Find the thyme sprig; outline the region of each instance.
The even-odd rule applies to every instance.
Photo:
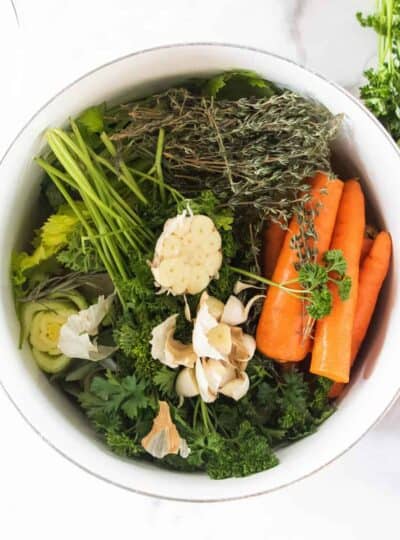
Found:
[[[330,143],[336,134],[340,120],[322,106],[287,90],[272,96],[258,99],[218,100],[195,94],[184,88],[173,88],[145,99],[114,108],[106,117],[113,131],[112,139],[117,143],[123,142],[122,154],[126,161],[131,162],[139,158],[147,159],[155,153],[161,128],[166,132],[163,150],[163,171],[167,182],[189,198],[202,189],[211,189],[223,205],[235,210],[238,218],[248,223],[260,223],[268,217],[287,224],[296,209],[303,209],[309,197],[309,185],[306,180],[320,170],[330,173]]]

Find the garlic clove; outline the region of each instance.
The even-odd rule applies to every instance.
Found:
[[[223,302],[212,296],[209,296],[206,301],[208,308],[209,312],[213,318],[214,317],[218,322],[221,319],[224,308],[224,306]]]
[[[206,258],[204,262],[204,265],[207,271],[209,276],[212,277],[216,276],[221,266],[223,257],[221,251],[217,251],[209,253],[208,253]]]
[[[221,322],[225,323],[231,326],[236,326],[241,324],[246,321],[245,308],[242,302],[235,296],[231,295],[225,305],[221,319]]]
[[[222,240],[220,235],[218,231],[215,229],[207,235],[201,236],[195,236],[196,246],[201,249],[207,253],[216,252],[220,250],[222,245]]]
[[[174,339],[170,333],[165,344],[165,363],[170,367],[176,368],[179,365],[189,367],[193,367],[195,363],[197,357],[193,350],[193,346],[190,344],[184,344],[178,340]]]
[[[224,357],[217,348],[213,347],[209,342],[207,335],[210,330],[218,325],[217,320],[210,314],[207,303],[204,301],[198,312],[194,323],[194,327],[192,337],[193,347],[194,351],[199,358],[211,358],[223,360]]]
[[[236,377],[236,370],[229,362],[225,361],[210,359],[206,359],[208,360],[203,361],[203,366],[207,377],[209,381],[209,384],[213,391],[217,391],[228,382]]]
[[[221,318],[221,322],[224,322],[232,326],[236,326],[242,324],[247,321],[250,310],[256,301],[266,296],[261,294],[252,297],[245,307],[242,302],[236,297],[232,295],[229,298],[225,306],[223,314]]]
[[[171,257],[176,257],[180,255],[181,247],[181,241],[179,237],[175,234],[174,233],[164,239],[163,244],[163,253],[164,257],[170,258]]]
[[[217,392],[215,388],[217,385],[216,380],[208,377],[203,365],[203,362],[199,357],[196,362],[195,369],[196,378],[199,390],[200,395],[203,401],[207,403],[210,403],[216,400],[217,396]],[[214,389],[213,391],[210,387],[210,382]],[[210,376],[210,373],[207,374]]]
[[[199,395],[199,388],[196,379],[195,370],[191,368],[186,367],[180,371],[177,377],[175,385],[176,393],[180,396],[189,398]]]
[[[228,397],[230,397],[236,401],[240,400],[247,392],[249,388],[249,379],[247,373],[241,371],[236,378],[232,380],[227,383],[220,389],[220,393]]]
[[[153,422],[152,430],[142,439],[141,444],[146,451],[154,457],[160,459],[169,454],[176,454],[180,453],[182,457],[187,457],[190,451],[185,440],[181,438],[174,423],[172,421],[169,408],[168,403],[164,401],[159,401],[159,411]]]
[[[207,292],[208,291],[203,291],[200,297],[197,309],[197,311],[199,311],[207,301],[210,297]]]
[[[219,323],[214,327],[207,333],[208,340],[211,346],[215,347],[221,354],[221,355],[225,357],[229,355],[231,351],[232,347],[231,329],[227,324]]]
[[[190,228],[192,233],[194,234],[196,238],[201,238],[203,237],[208,238],[210,234],[216,231],[215,225],[211,219],[207,216],[198,214],[200,215],[194,215],[192,219]]]
[[[187,289],[186,289],[189,294],[196,294],[200,292],[206,288],[209,282],[210,277],[205,266],[203,264],[199,265],[192,265],[190,268],[190,273],[187,279]]]
[[[189,291],[187,286],[190,273],[191,273],[191,269],[189,265],[184,262],[181,270],[176,278],[169,289],[170,292],[174,295],[180,295],[184,294]]]
[[[185,280],[186,276],[186,265],[182,258],[182,257],[165,258],[160,264],[158,270],[158,280],[161,286],[166,287],[170,287],[174,286],[179,285]]]
[[[255,352],[256,346],[255,339],[251,335],[244,333],[242,329],[238,327],[231,328],[232,345],[232,349],[231,353],[229,357],[229,361],[236,367],[242,370],[245,370],[248,362],[253,356]]]

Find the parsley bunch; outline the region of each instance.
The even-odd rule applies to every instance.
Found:
[[[360,90],[360,94],[365,104],[391,134],[396,141],[400,144],[400,112],[399,108],[400,94],[400,4],[399,0],[378,0],[375,14],[365,16],[358,12],[357,17],[362,26],[372,28],[378,33],[378,65],[376,69],[368,69],[364,74],[368,82]]]

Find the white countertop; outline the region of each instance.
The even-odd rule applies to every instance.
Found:
[[[88,475],[57,454],[32,431],[0,390],[0,537],[5,540],[28,538],[45,540],[127,538],[151,538],[203,540],[246,538],[250,530],[261,539],[288,540],[373,539],[380,537],[388,540],[400,538],[398,515],[400,499],[400,402],[392,409],[382,422],[345,456],[311,477],[289,488],[258,498],[222,504],[190,504],[155,500],[126,492]],[[364,68],[373,63],[376,46],[374,33],[360,29],[354,17],[354,12],[371,8],[373,0],[170,0],[112,0],[0,0],[0,40],[2,121],[0,132],[0,156],[18,131],[39,106],[68,83],[98,65],[133,51],[168,43],[207,41],[239,43],[263,48],[295,60],[356,91]]]

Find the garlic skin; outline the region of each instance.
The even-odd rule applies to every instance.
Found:
[[[244,333],[242,329],[238,327],[231,328],[232,344],[232,348],[231,353],[229,357],[229,361],[236,367],[242,370],[245,370],[249,361],[254,355],[256,348],[256,344],[255,339],[251,335]]]
[[[249,379],[246,373],[242,369],[236,368],[228,361],[222,361],[211,359],[198,359],[194,368],[186,368],[179,373],[176,383],[176,391],[179,396],[186,397],[193,397],[200,395],[203,401],[207,403],[214,402],[217,398],[219,393],[238,401],[246,394],[249,388]]]
[[[199,306],[193,332],[193,348],[197,358],[194,368],[186,368],[179,373],[176,382],[176,393],[182,397],[193,397],[200,395],[202,400],[207,403],[214,402],[220,393],[236,400],[241,399],[247,392],[249,388],[249,379],[245,371],[249,362],[255,353],[256,346],[255,339],[251,336],[243,332],[242,328],[231,323],[243,322],[247,319],[249,311],[256,300],[263,295],[257,295],[245,306],[237,297],[231,296],[225,304],[203,292],[200,299]]]
[[[176,327],[176,321],[179,314],[174,314],[152,329],[152,338],[150,342],[151,346],[151,354],[153,358],[158,360],[163,364],[175,370],[179,366],[193,367],[197,358],[195,353],[191,344],[184,344],[173,337]]]
[[[223,360],[224,356],[217,348],[213,346],[208,337],[209,332],[218,326],[218,321],[210,314],[207,302],[204,302],[197,314],[194,324],[192,339],[194,352],[196,353],[197,357],[201,358],[205,357],[212,358],[219,360]]]
[[[180,454],[184,459],[189,455],[190,450],[185,439],[181,438],[175,425],[172,420],[168,403],[164,401],[159,401],[159,411],[153,422],[152,430],[142,439],[141,443],[144,449],[155,458],[161,459],[169,454]]]
[[[264,295],[256,295],[245,305],[237,298],[231,295],[225,305],[215,297],[209,296],[205,290],[201,296],[193,325],[192,344],[184,344],[173,338],[176,326],[177,314],[171,316],[152,330],[152,357],[173,369],[183,366],[175,381],[176,394],[182,398],[190,398],[200,395],[202,400],[207,403],[215,401],[220,393],[236,400],[241,399],[249,390],[249,378],[245,372],[248,364],[255,352],[256,346],[254,338],[237,325],[247,320],[248,314],[254,302]]]
[[[99,327],[102,321],[109,311],[116,294],[112,294],[106,298],[100,295],[97,303],[92,305],[88,308],[70,315],[66,321],[61,327],[59,332],[58,349],[66,356],[72,358],[87,359],[93,361],[98,361],[103,360],[111,355],[117,349],[114,347],[99,345],[91,340],[90,338],[98,333]]]
[[[168,292],[174,295],[189,294],[197,294],[206,288],[211,280],[217,276],[222,263],[221,237],[212,220],[204,215],[188,215],[187,210],[183,213],[166,221],[162,233],[156,242],[154,257],[150,266],[157,286],[161,287],[162,292]]]

